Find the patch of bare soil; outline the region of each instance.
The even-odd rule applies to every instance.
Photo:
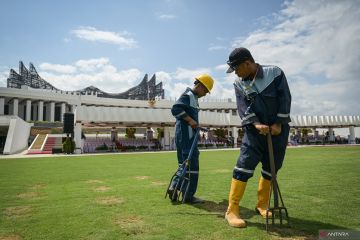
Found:
[[[44,184],[36,184],[32,186],[31,187],[32,190],[38,190],[43,189],[47,186]]]
[[[21,236],[12,234],[13,235],[0,235],[0,240],[22,240],[23,238]]]
[[[101,205],[105,205],[109,206],[123,203],[124,201],[123,199],[113,196],[109,196],[107,197],[100,197],[96,199],[96,202]]]
[[[6,217],[13,218],[25,216],[29,215],[33,210],[31,206],[17,206],[13,207],[9,207],[4,210],[4,214]]]
[[[93,189],[95,192],[106,192],[110,190],[112,188],[104,186],[100,186]]]
[[[121,217],[114,219],[113,223],[117,226],[118,226],[128,235],[136,235],[141,234],[145,232],[145,223],[140,217],[132,215],[133,216]]]
[[[155,181],[151,182],[152,185],[157,186],[164,186],[168,183],[160,181],[159,181]]]
[[[91,180],[88,180],[85,182],[91,184],[96,183],[104,183],[104,181],[103,180],[93,179],[89,179]]]
[[[25,199],[30,199],[34,198],[39,197],[39,193],[35,192],[28,192],[24,193],[21,193],[17,195],[18,198]]]
[[[135,178],[138,180],[144,180],[149,178],[149,176],[136,176]]]

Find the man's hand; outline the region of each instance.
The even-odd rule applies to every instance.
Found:
[[[270,129],[269,126],[256,122],[257,123],[253,123],[253,124],[255,127],[259,132],[259,134],[266,135],[268,132],[269,134]]]
[[[280,123],[276,123],[272,125],[271,124],[270,131],[272,135],[279,135],[281,132],[281,125]]]
[[[189,116],[186,116],[184,119],[188,124],[189,125],[194,129],[198,127],[198,123],[193,119]]]
[[[192,119],[187,123],[194,129],[197,128],[198,125],[196,121]]]

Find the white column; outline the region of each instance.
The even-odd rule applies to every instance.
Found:
[[[71,105],[71,109],[70,112],[73,113],[75,112],[75,109],[76,105]]]
[[[24,120],[25,122],[25,112],[24,112],[26,104],[25,103],[23,104],[19,103],[18,106],[18,117]]]
[[[354,126],[350,126],[349,129],[349,138],[348,140],[350,144],[355,144],[355,128]]]
[[[0,98],[0,115],[4,115],[5,105],[5,98]]]
[[[74,129],[74,133],[75,149],[75,153],[78,154],[82,153],[83,149],[83,143],[81,137],[82,127],[81,123],[75,123]]]
[[[37,120],[38,119],[37,116],[37,107],[38,105],[34,103],[32,109],[32,117],[33,115],[32,120]]]
[[[291,132],[290,130],[288,137],[288,144],[291,140]]]
[[[234,147],[237,147],[237,143],[238,133],[238,128],[236,127],[232,127],[232,135],[234,139]]]
[[[45,110],[45,112],[44,121],[48,121],[49,123],[50,119],[50,103],[48,103],[50,102],[46,103],[44,108]]]
[[[54,102],[50,102],[49,107],[50,105],[50,112],[49,110],[50,114],[49,119],[50,122],[54,122],[55,114],[55,104]]]
[[[329,134],[329,140],[330,142],[334,142],[335,141],[335,137],[333,128],[329,128],[328,130]]]
[[[319,132],[315,129],[317,128],[313,128],[314,138],[317,139],[319,138]]]
[[[164,127],[164,135],[163,146],[162,146],[164,150],[170,150],[170,128],[168,127]]]
[[[31,121],[31,100],[26,100],[26,115],[25,120],[27,121]]]
[[[44,103],[43,101],[39,101],[38,106],[38,121],[44,121],[43,116]]]
[[[13,99],[13,108],[12,115],[14,115],[18,116],[18,99]]]
[[[170,142],[170,150],[172,150],[176,149],[175,138],[175,127],[169,127],[169,131],[170,135],[169,134]]]
[[[63,122],[63,116],[66,111],[66,104],[65,103],[61,103],[60,118],[60,122]]]

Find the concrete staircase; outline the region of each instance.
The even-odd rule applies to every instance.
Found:
[[[32,144],[28,149],[28,153],[26,154],[42,154],[42,149],[45,139],[46,141],[47,135],[45,134],[38,134],[34,140]]]
[[[42,150],[43,153],[51,154],[53,148],[62,149],[62,138],[56,137],[48,137]]]
[[[28,150],[28,153],[26,154],[52,154],[53,150],[53,148],[60,149],[62,149],[62,137],[53,137],[55,136],[50,137],[49,135],[45,134],[38,134],[33,143]]]

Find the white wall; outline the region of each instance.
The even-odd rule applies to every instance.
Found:
[[[3,154],[13,154],[19,152],[28,148],[28,140],[30,133],[31,126],[34,125],[28,123],[24,121],[20,118],[16,116],[10,116],[12,117],[8,117],[8,123],[9,125],[7,137],[4,148]]]

